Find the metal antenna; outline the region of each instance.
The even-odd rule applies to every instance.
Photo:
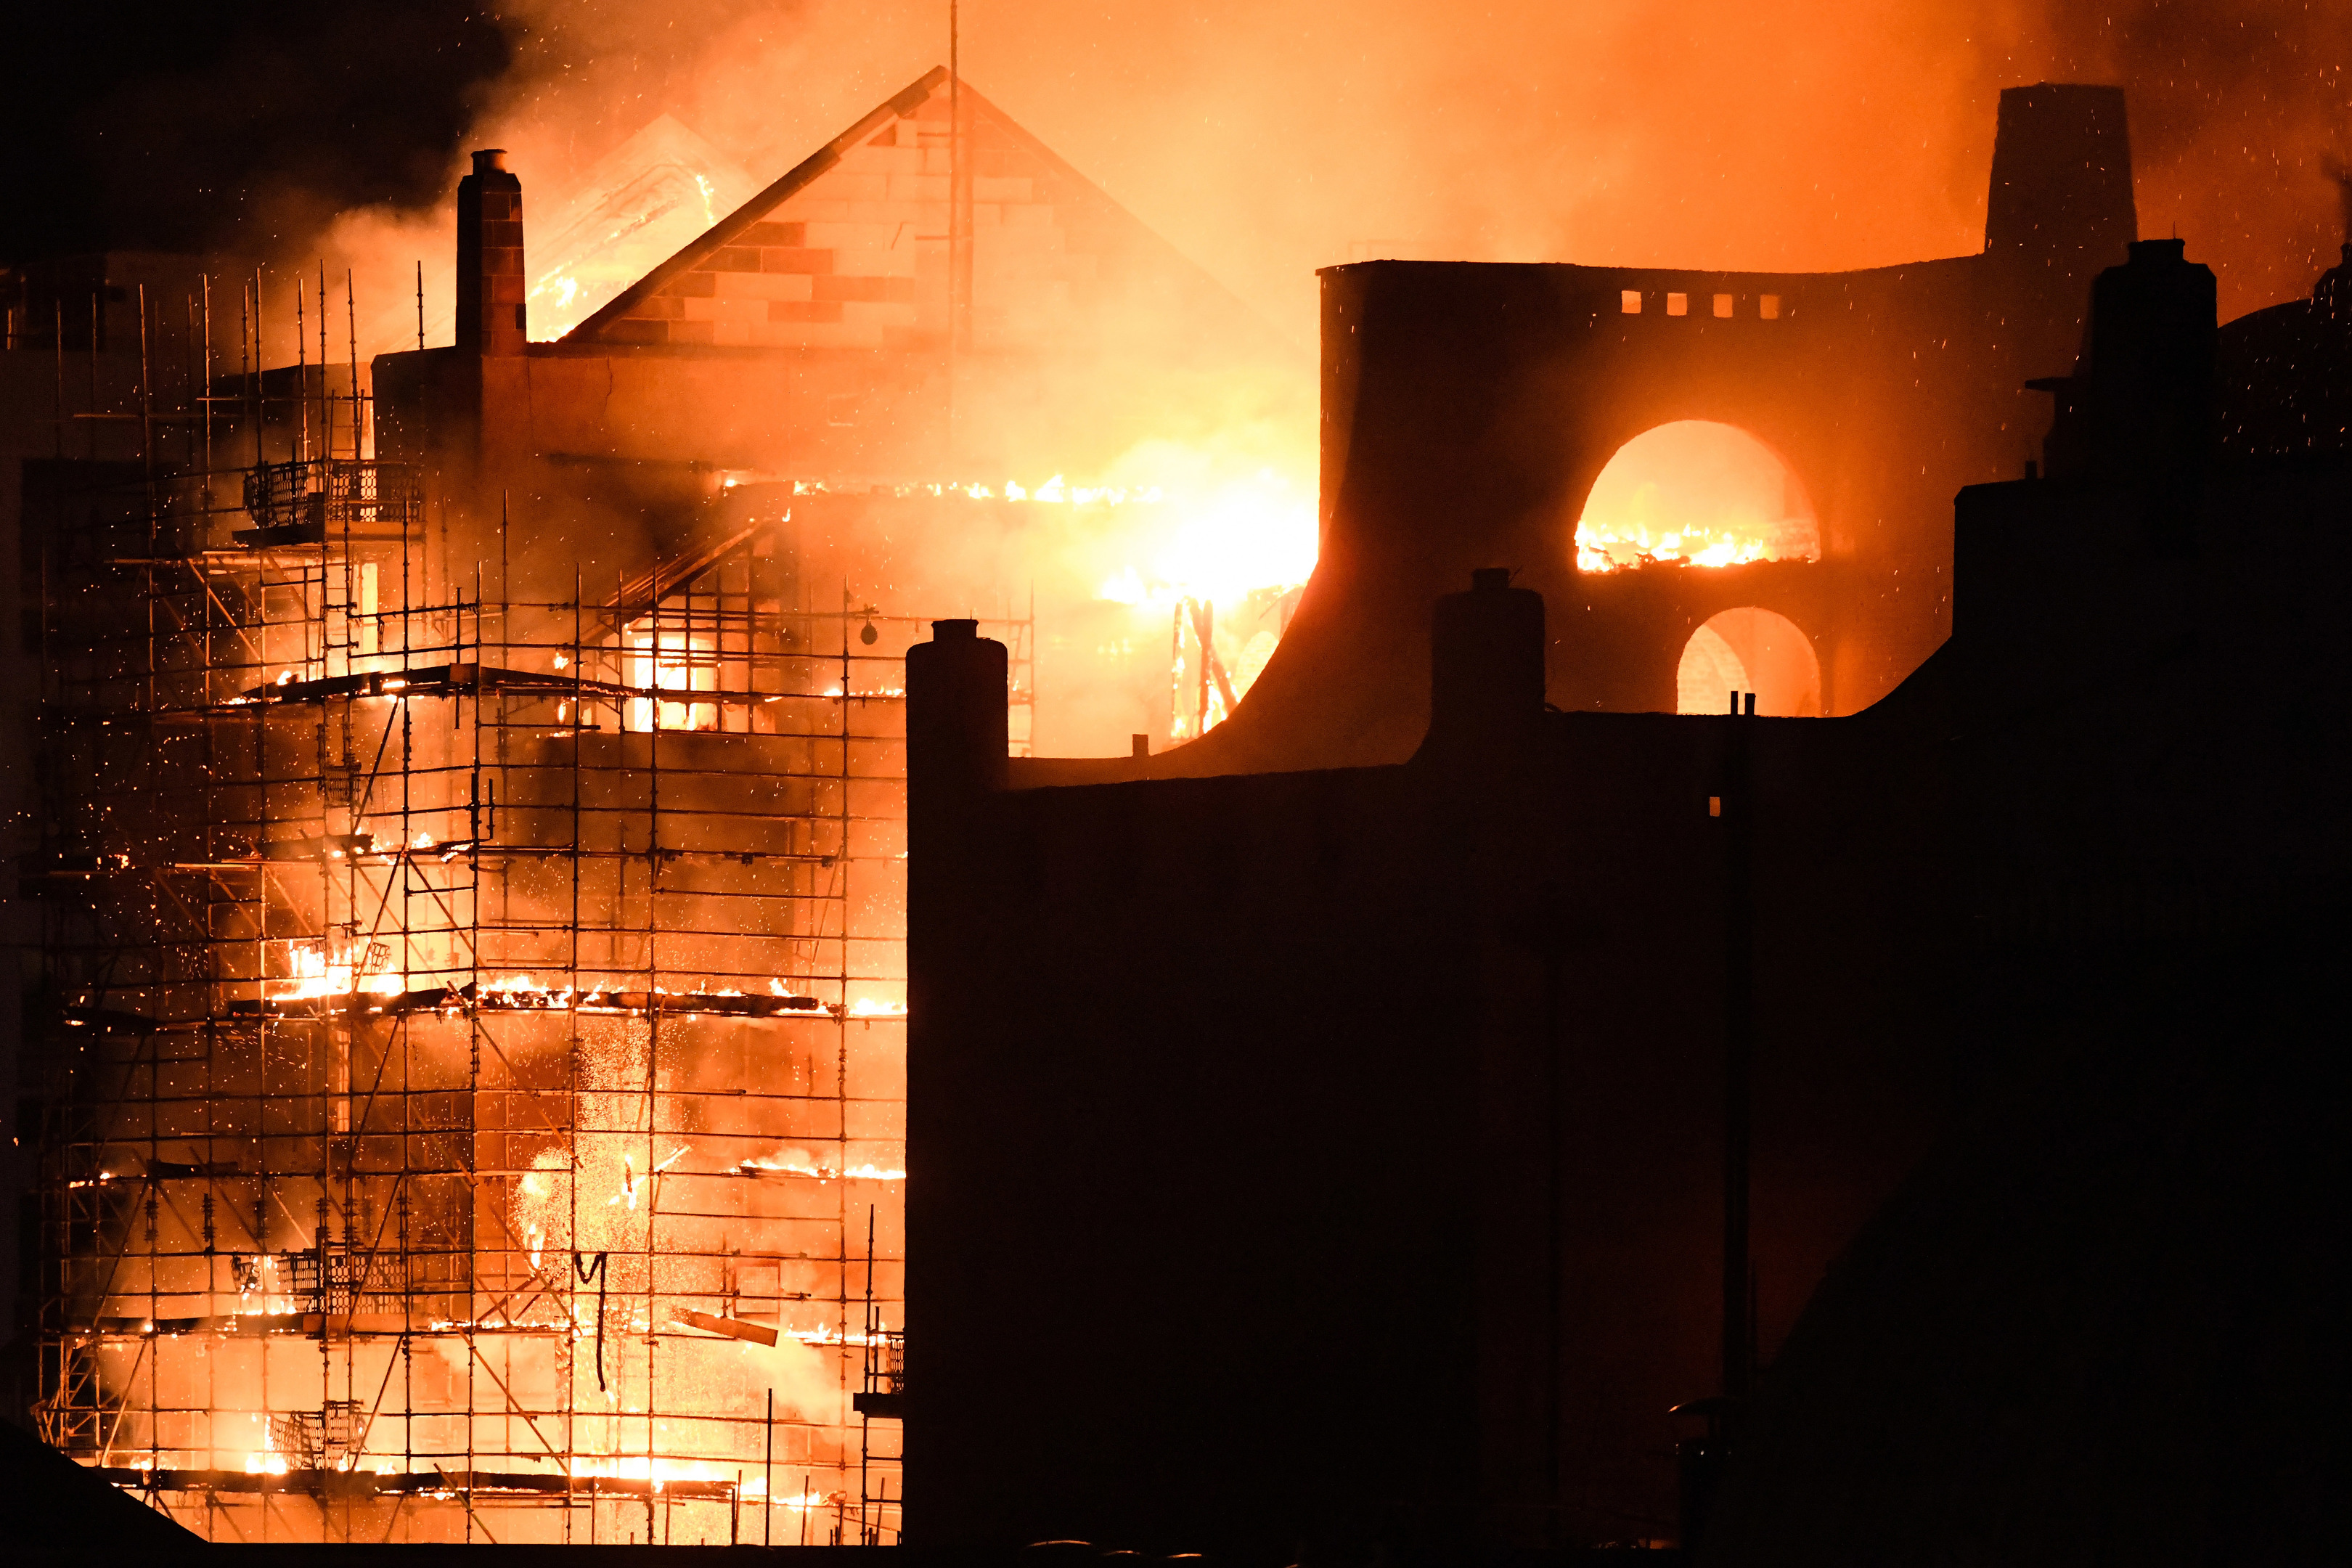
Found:
[[[956,441],[955,381],[961,325],[961,306],[959,285],[961,245],[959,196],[962,169],[960,53],[960,0],[950,0],[950,183],[948,194],[948,326],[945,364],[946,458],[952,472]]]

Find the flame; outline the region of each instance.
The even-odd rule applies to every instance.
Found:
[[[382,997],[397,996],[404,991],[405,982],[397,972],[383,970],[363,976],[359,973],[366,951],[333,952],[319,942],[296,942],[289,947],[290,975],[285,979],[265,982],[265,999],[278,1002],[347,996],[361,992]]]
[[[478,1005],[502,1009],[642,1013],[646,996],[677,999],[659,1005],[674,1011],[696,1011],[698,1003],[740,999],[750,994],[736,986],[722,986],[676,992],[657,984],[649,994],[628,992],[604,984],[548,986],[526,973],[482,981],[472,994]],[[799,995],[772,976],[768,983],[770,999],[794,1000]],[[875,1004],[874,1016],[886,1016],[887,1006]],[[822,1010],[812,1005],[805,1010],[813,1014]],[[903,1016],[903,1005],[895,1016]]]
[[[1691,528],[1653,535],[1645,529],[1620,530],[1604,526],[1582,525],[1576,533],[1577,561],[1580,572],[1605,573],[1633,566],[1685,562],[1693,565],[1713,568],[1782,558],[1772,541],[1753,533]]]
[[[837,1328],[821,1326],[810,1329],[786,1331],[786,1336],[812,1347],[861,1347],[891,1344],[891,1335],[877,1324],[877,1332],[869,1333],[860,1331],[845,1332]]]
[[[665,1173],[681,1157],[689,1151],[689,1146],[681,1145],[642,1174],[635,1173],[633,1155],[625,1155],[623,1159],[624,1180],[621,1189],[605,1201],[608,1207],[625,1204],[628,1209],[635,1210],[637,1205],[637,1193],[650,1178]]]
[[[1076,560],[1098,602],[1128,608],[1133,618],[1104,656],[1123,662],[1129,651],[1156,645],[1168,648],[1169,736],[1173,741],[1190,740],[1225,719],[1268,662],[1318,558],[1319,542],[1311,454],[1284,443],[1279,430],[1234,427],[1193,444],[1170,440],[1143,442],[1111,465],[1110,488],[1130,474],[1152,474],[1158,482],[1125,489],[1131,499],[1149,498],[1142,515],[1075,542]],[[1209,627],[1211,647],[1199,647],[1202,626]]]
[[[512,1008],[532,1008],[568,1009],[572,1004],[574,994],[571,988],[553,989],[537,984],[530,973],[516,973],[502,980],[493,979],[483,984],[478,990],[478,998],[486,1005]]]
[[[282,1317],[297,1313],[300,1305],[280,1290],[278,1257],[265,1252],[240,1267],[237,1274],[238,1294],[237,1316]]]
[[[1679,421],[1655,427],[1624,444],[1595,479],[1574,532],[1578,571],[1599,574],[1668,563],[1716,568],[1768,561],[1819,559],[1818,528],[1788,469],[1764,444],[1735,426],[1703,421]]]
[[[630,626],[627,641],[632,658],[632,684],[649,693],[716,690],[719,672],[717,646],[712,638],[667,630],[644,631],[638,622]],[[651,695],[630,700],[625,724],[629,730],[709,730],[718,727],[718,710],[712,703],[673,700]]]
[[[1234,604],[1258,591],[1300,585],[1312,572],[1318,550],[1313,500],[1269,466],[1254,473],[1212,480],[1198,489],[1173,492],[1176,499],[1160,502],[1167,514],[1158,527],[1137,531],[1155,539],[1149,562],[1125,562],[1099,583],[1097,597],[1121,605],[1168,606],[1188,598]]]
[[[839,1169],[821,1164],[803,1149],[785,1148],[765,1156],[741,1160],[735,1168],[740,1173],[773,1173],[806,1177],[826,1183],[841,1179],[894,1182],[907,1179],[906,1170],[864,1162]]]

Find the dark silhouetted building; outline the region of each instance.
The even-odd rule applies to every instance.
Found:
[[[1538,1548],[1700,1535],[1718,1561],[2203,1560],[2234,1538],[2309,1548],[2343,1359],[2325,1344],[2343,1208],[2323,1129],[2342,1106],[2328,959],[2342,938],[2344,650],[2332,627],[2352,486],[2342,454],[2275,462],[2220,438],[2218,362],[2211,274],[2158,240],[2105,271],[2044,475],[1969,485],[1946,533],[1895,504],[1938,475],[2031,453],[2005,383],[2034,361],[1967,336],[1980,400],[1901,386],[1921,316],[1872,336],[1854,279],[1780,284],[1806,306],[1784,320],[1614,321],[1618,273],[1378,265],[1330,275],[1325,553],[1292,638],[1209,752],[1289,771],[1154,778],[1170,762],[1003,759],[1003,650],[953,621],[910,652],[909,1541],[958,1547],[1073,1535],[1122,1545],[1284,1553]],[[1836,719],[1592,713],[1592,693],[1647,690],[1674,648],[1538,552],[1580,475],[1645,420],[1735,407],[1776,419],[1856,497],[1854,555],[1819,602],[1862,653]],[[1754,1427],[1732,1425],[1727,1493],[1678,1496],[1675,1405],[1741,1385],[1766,1362]],[[1942,647],[1876,638],[1877,591],[1927,565],[1953,616]],[[1586,408],[1593,438],[1546,445],[1527,406]],[[1822,405],[1836,375],[1874,411],[1866,433]],[[2000,259],[1948,264],[1951,310]],[[1840,563],[1754,569],[1737,595]],[[1675,568],[1654,592],[1669,600],[1717,580]],[[1690,336],[1636,354],[1629,331]]]
[[[1169,766],[1202,773],[1398,761],[1412,752],[1425,724],[1426,603],[1481,564],[1507,563],[1549,610],[1548,698],[1564,710],[1675,711],[1678,662],[1694,633],[1723,611],[1755,608],[1792,622],[1818,674],[1817,712],[1853,714],[1885,695],[1935,649],[1950,629],[1951,496],[1960,486],[2014,476],[2037,457],[2048,408],[2025,382],[2064,373],[2076,355],[2089,283],[2137,235],[2121,89],[2047,83],[2002,92],[1983,253],[1838,274],[1738,273],[1578,266],[1370,261],[1324,272],[1322,496],[1326,555],[1276,657],[1253,722],[1231,725]],[[1600,574],[1579,569],[1571,534],[1597,476],[1633,437],[1675,420],[1732,425],[1778,455],[1818,520],[1820,558]]]

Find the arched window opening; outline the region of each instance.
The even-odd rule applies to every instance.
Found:
[[[1718,613],[1696,629],[1685,644],[1677,670],[1677,713],[1718,715],[1728,711],[1730,693],[1755,692],[1759,716],[1817,717],[1822,715],[1820,668],[1809,637],[1789,619],[1762,608],[1748,606]]]
[[[1759,561],[1813,561],[1821,556],[1818,523],[1801,484],[1769,447],[1737,426],[1707,421],[1679,421],[1654,427],[1617,450],[1592,485],[1575,531],[1578,570],[1595,574],[1666,563],[1717,568]]]

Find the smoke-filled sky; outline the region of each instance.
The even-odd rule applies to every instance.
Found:
[[[2221,275],[2224,316],[2308,290],[2345,226],[2330,162],[2352,155],[2352,5],[2344,0],[1631,0],[1482,5],[1448,0],[1198,0],[1180,7],[1087,0],[964,0],[966,78],[1301,342],[1313,339],[1313,268],[1369,254],[1826,269],[1976,250],[1998,89],[2039,79],[2117,80],[2130,89],[2143,233],[2180,232]],[[575,174],[658,113],[670,111],[762,178],[772,177],[947,53],[944,0],[519,0],[495,12],[448,0],[261,3],[222,16],[195,6],[47,7],[20,22],[7,68],[11,156],[0,180],[0,256],[105,245],[223,249],[281,261],[337,248],[369,268],[449,241],[437,208],[471,145],[507,144],[530,192],[560,199]]]

